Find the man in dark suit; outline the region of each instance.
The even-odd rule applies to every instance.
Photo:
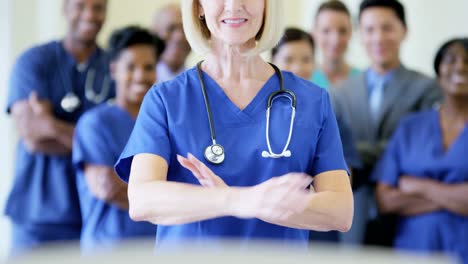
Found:
[[[400,62],[400,47],[407,34],[407,29],[404,8],[398,0],[365,0],[360,4],[359,19],[359,28],[363,44],[371,61],[370,67],[361,74],[344,82],[339,87],[331,87],[332,100],[337,115],[348,123],[351,128],[356,145],[363,164],[363,169],[355,173],[353,183],[357,193],[363,190],[359,186],[367,185],[369,175],[393,133],[400,119],[408,113],[431,107],[439,100],[441,96],[435,80],[415,71],[408,69]],[[367,213],[366,198],[360,199],[356,197],[355,228],[363,230],[365,219],[359,221],[361,214]],[[362,231],[357,235],[362,242],[363,235]],[[374,242],[378,244],[385,244],[385,242]]]

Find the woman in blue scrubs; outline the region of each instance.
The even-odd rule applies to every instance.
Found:
[[[80,242],[83,252],[88,253],[98,250],[109,249],[120,240],[132,238],[142,238],[155,235],[156,226],[150,223],[136,223],[129,218],[128,209],[127,184],[120,180],[114,172],[113,167],[124,147],[131,133],[144,96],[149,89],[156,81],[155,67],[163,46],[162,42],[154,37],[147,31],[138,27],[130,26],[117,31],[110,37],[109,46],[111,72],[116,84],[116,97],[114,103],[101,105],[89,111],[82,116],[76,126],[73,145],[73,163],[77,171],[77,184],[83,223]]]
[[[290,71],[300,77],[305,79],[309,79],[315,66],[315,46],[313,38],[308,33],[296,28],[287,28],[279,42],[272,50],[271,54],[273,63],[283,70]],[[343,145],[344,157],[351,172],[353,168],[358,168],[361,166],[359,156],[352,140],[352,137],[350,129],[346,124],[337,119],[340,131],[340,135]],[[310,236],[310,241],[333,242],[339,242],[339,234],[337,231],[323,232],[317,232],[311,231]]]
[[[107,0],[67,0],[64,4],[64,12],[68,25],[68,32],[63,40],[51,42],[31,48],[21,55],[15,65],[11,76],[7,110],[12,116],[17,126],[20,140],[17,149],[15,176],[14,184],[6,205],[6,214],[12,219],[12,254],[19,254],[23,251],[49,242],[79,239],[81,228],[81,215],[71,159],[72,137],[74,130],[74,124],[82,113],[113,96],[113,86],[109,79],[107,55],[97,46],[96,39],[106,16]]]
[[[268,115],[266,109],[269,95],[280,90],[280,76],[271,65],[264,61],[259,54],[273,47],[281,37],[283,30],[282,1],[263,0],[231,1],[183,0],[182,5],[184,28],[188,40],[194,50],[206,56],[200,66],[188,70],[174,79],[154,86],[145,97],[132,134],[115,168],[120,177],[129,182],[128,192],[131,218],[138,221],[149,221],[159,226],[155,241],[160,248],[177,247],[188,241],[193,245],[208,243],[215,246],[223,239],[236,239],[242,244],[265,239],[306,248],[308,242],[308,230],[328,231],[333,230],[347,231],[352,223],[353,198],[335,117],[326,91],[288,72],[282,73],[285,87],[295,94],[297,100],[295,120],[291,103],[293,98],[284,93],[274,98],[273,105]],[[216,179],[216,185],[205,179],[210,175]],[[281,152],[286,143],[288,149]],[[314,187],[309,188],[313,179]],[[291,135],[290,126],[293,120]]]
[[[468,38],[450,40],[440,48],[436,56],[434,65],[445,99],[440,108],[411,115],[401,122],[390,143],[387,150],[372,175],[377,182],[377,202],[381,212],[398,215],[397,228],[394,246],[399,249],[415,250],[425,252],[443,252],[461,255],[464,263],[468,263],[468,165],[466,159],[466,152],[468,144]]]

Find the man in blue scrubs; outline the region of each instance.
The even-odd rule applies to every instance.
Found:
[[[111,36],[109,47],[112,75],[116,83],[116,98],[114,104],[103,104],[85,113],[80,119],[76,127],[73,145],[73,162],[77,171],[77,183],[83,221],[81,240],[81,247],[83,252],[88,253],[98,250],[109,249],[120,240],[140,237],[154,237],[156,230],[156,226],[150,223],[136,223],[129,218],[128,207],[127,184],[120,180],[114,172],[113,167],[124,147],[132,131],[143,97],[156,80],[156,74],[155,70],[157,59],[163,49],[162,41],[156,39],[146,30],[136,27],[130,26],[117,31]]]
[[[96,44],[96,38],[105,20],[107,0],[65,0],[64,5],[64,12],[68,25],[68,32],[62,41],[54,41],[31,48],[22,54],[18,59],[12,73],[7,108],[7,112],[11,114],[16,123],[20,139],[17,149],[15,180],[6,207],[6,214],[11,218],[13,225],[12,254],[17,254],[48,242],[79,239],[81,227],[81,218],[74,173],[71,162],[72,136],[74,132],[74,124],[83,112],[113,96],[113,88],[109,78],[107,56]]]

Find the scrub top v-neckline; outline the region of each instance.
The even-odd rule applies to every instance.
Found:
[[[468,121],[463,128],[459,133],[447,147],[445,147],[444,142],[444,138],[443,129],[441,125],[440,112],[441,111],[435,111],[435,116],[434,120],[435,120],[434,124],[437,132],[438,140],[437,145],[442,156],[446,156],[452,152],[454,148],[456,148],[458,144],[457,143],[463,138],[466,133],[468,133]]]
[[[214,108],[219,107],[220,103],[213,103],[218,99],[222,100],[222,106],[227,106],[232,113],[243,121],[248,122],[255,122],[255,117],[256,111],[259,106],[264,106],[266,111],[266,102],[265,98],[272,92],[277,88],[279,91],[279,82],[276,74],[272,74],[249,103],[247,105],[244,109],[240,109],[227,95],[222,88],[212,77],[202,70],[203,81],[206,82],[206,85],[209,99],[211,104],[215,106]],[[218,98],[213,98],[215,96]],[[276,81],[278,84],[275,84]]]

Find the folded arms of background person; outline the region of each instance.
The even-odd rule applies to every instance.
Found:
[[[36,93],[33,91],[28,99],[15,102],[11,108],[11,112],[21,139],[24,143],[27,149],[33,153],[38,152],[44,153],[50,155],[65,155],[70,154],[72,145],[72,138],[74,130],[74,126],[72,124],[59,120],[53,116],[53,112],[52,105],[48,101],[39,99]]]

